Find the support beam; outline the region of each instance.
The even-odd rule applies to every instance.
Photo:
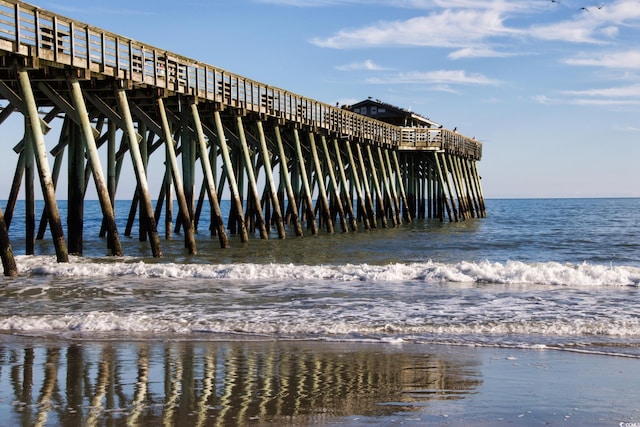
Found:
[[[296,235],[299,237],[303,235],[303,230],[299,220],[299,216],[297,207],[297,203],[289,174],[289,170],[287,156],[285,150],[279,125],[274,125],[274,131],[280,159],[280,179],[284,181],[287,194],[288,202],[292,216],[291,220],[292,220]]]
[[[377,215],[376,211],[374,207],[373,200],[371,194],[369,182],[367,175],[367,170],[365,166],[364,159],[362,153],[361,144],[356,141],[355,143],[357,158],[358,156],[358,163],[360,167],[360,171],[362,179],[364,186],[366,207],[365,214],[368,215],[371,227],[373,228],[377,228]]]
[[[195,102],[190,103],[191,117],[195,129],[197,142],[197,147],[202,168],[206,182],[206,188],[211,205],[212,214],[215,218],[215,224],[221,248],[229,248],[230,246],[225,229],[220,206],[215,185],[215,181],[210,162],[205,139],[199,113]]]
[[[25,161],[25,172],[24,176],[25,196],[25,255],[35,255],[35,225],[36,221],[35,216],[35,190],[34,186],[35,172],[35,164],[34,145],[32,131],[28,117],[24,115],[25,129],[24,145]],[[48,214],[45,207],[45,214]]]
[[[71,89],[72,101],[77,112],[77,116],[80,124],[88,159],[93,175],[95,185],[98,196],[107,233],[108,248],[113,256],[122,256],[122,249],[118,234],[114,212],[108,187],[105,180],[94,136],[94,129],[90,123],[87,109],[85,104],[80,85],[76,77],[70,77],[68,81]]]
[[[247,177],[249,181],[249,191],[251,199],[249,199],[253,204],[257,218],[256,225],[259,231],[260,237],[263,239],[268,239],[268,234],[263,215],[261,203],[254,171],[254,167],[249,150],[244,129],[243,121],[241,115],[236,115],[236,125],[240,144],[246,171]]]
[[[308,176],[305,163],[305,158],[303,154],[298,130],[294,128],[293,131],[296,150],[298,161],[298,165],[300,169],[300,174],[302,181],[305,197],[304,203],[307,208],[308,221],[311,225],[312,235],[318,235],[318,229],[313,210],[313,205],[312,196],[308,179]]]
[[[28,121],[33,139],[34,153],[38,170],[43,196],[45,200],[45,206],[49,215],[50,228],[54,242],[56,257],[58,262],[69,262],[68,252],[64,236],[60,215],[55,197],[55,191],[51,177],[42,127],[38,112],[29,77],[27,71],[19,68],[18,73],[19,82],[28,113]]]
[[[2,262],[4,275],[8,277],[14,277],[18,275],[18,272],[16,263],[10,243],[8,231],[4,215],[1,208],[0,211],[0,257]]]
[[[393,198],[392,203],[393,204],[396,217],[397,224],[402,224],[402,217],[400,205],[400,201],[396,187],[396,183],[393,178],[393,168],[391,164],[389,153],[389,149],[385,147],[383,154],[384,159],[381,161],[384,163],[387,174],[387,181]]]
[[[184,231],[185,246],[189,254],[196,254],[197,252],[194,227],[193,222],[190,216],[186,197],[185,197],[183,185],[178,166],[175,150],[175,142],[172,136],[165,109],[163,98],[157,98],[156,101],[160,118],[161,135],[165,142],[165,149],[169,171],[175,190],[182,222]],[[171,198],[168,191],[166,195],[169,201]],[[171,231],[167,228],[167,232]]]
[[[393,150],[390,152],[392,153],[393,161],[396,171],[397,180],[400,190],[400,195],[402,200],[404,220],[411,224],[412,219],[410,210],[408,204],[407,196],[405,190],[402,171],[399,163],[397,151]]]
[[[350,218],[350,226],[352,231],[357,231],[357,222],[353,210],[353,202],[350,195],[348,193],[348,182],[346,176],[345,167],[343,162],[340,148],[338,142],[337,138],[333,138],[333,141],[336,159],[338,164],[338,170],[340,174],[341,181],[343,190],[346,194],[347,199],[345,204],[347,208],[347,213]],[[353,168],[353,163],[351,163],[351,167]]]
[[[353,152],[350,141],[346,140],[343,142],[347,149],[347,153],[351,171],[351,175],[357,195],[358,202],[361,210],[363,213],[362,217],[364,226],[366,230],[370,230],[372,226],[369,217],[365,198],[365,194],[363,192],[358,172],[358,165],[354,158]],[[337,139],[335,140],[336,150],[339,150]]]
[[[369,162],[369,166],[374,185],[375,190],[378,201],[378,211],[381,212],[381,217],[380,217],[383,228],[387,228],[387,220],[385,210],[384,196],[382,193],[378,178],[377,170],[374,159],[372,154],[371,145],[367,144],[366,148],[368,156]]]
[[[286,234],[284,226],[284,222],[277,191],[277,188],[274,177],[270,158],[271,156],[267,147],[265,134],[264,132],[262,120],[257,120],[256,124],[258,131],[259,140],[264,164],[265,173],[267,180],[267,185],[269,186],[272,205],[275,216],[274,220],[275,220],[279,238],[284,239],[286,238]]]
[[[326,193],[325,180],[319,159],[315,139],[313,132],[308,132],[309,141],[313,159],[315,168],[321,206],[323,216],[326,222],[327,232],[331,234],[334,230],[333,222],[331,217],[327,195]]]
[[[69,252],[75,255],[82,255],[83,249],[84,204],[85,174],[85,145],[82,140],[81,132],[77,125],[72,124],[69,129],[69,133],[70,137],[67,145],[68,157],[67,167],[68,171],[67,212],[67,240]]]
[[[382,152],[382,149],[379,145],[377,148],[378,160],[380,167],[380,171],[384,192],[381,192],[382,197],[386,197],[389,203],[389,209],[392,222],[394,226],[398,226],[400,224],[398,220],[399,216],[397,209],[395,209],[394,198],[392,195],[390,181]]]
[[[239,233],[241,238],[241,242],[248,242],[248,234],[244,217],[243,207],[233,166],[231,160],[223,125],[219,112],[215,110],[214,117],[218,141],[221,151],[225,169],[228,179],[231,192],[232,202],[235,206],[238,216],[237,220],[240,227]]]
[[[440,157],[438,152],[434,152],[434,156],[436,164],[437,174],[438,172],[440,190],[442,194],[443,201],[445,205],[450,221],[458,221],[457,212],[455,209],[455,206],[450,205],[450,198],[448,197],[447,190],[450,196],[450,187],[448,177],[448,173],[444,164],[440,161]]]
[[[342,231],[347,232],[348,230],[342,199],[337,181],[335,175],[333,163],[329,152],[328,147],[325,136],[321,134],[321,143],[322,145],[330,181],[330,184],[333,189],[335,198],[337,203],[337,207],[340,218]]]
[[[140,195],[140,202],[143,206],[142,213],[144,217],[140,219],[142,228],[143,225],[148,232],[153,257],[162,257],[162,252],[160,246],[160,242],[155,220],[153,207],[151,201],[144,164],[141,155],[139,145],[130,110],[126,93],[124,89],[120,88],[115,92],[118,105],[125,126],[124,130],[129,142],[129,150],[138,184]]]

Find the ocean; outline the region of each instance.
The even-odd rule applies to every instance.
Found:
[[[106,257],[106,240],[99,238],[100,212],[98,201],[86,201],[83,257],[72,256],[69,264],[56,263],[50,235],[36,245],[37,256],[24,256],[23,212],[15,213],[10,232],[20,276],[0,279],[0,367],[0,405],[8,405],[0,421],[35,423],[44,386],[34,388],[26,401],[15,387],[21,384],[25,360],[42,367],[33,382],[44,385],[53,351],[66,369],[56,374],[68,394],[73,348],[83,353],[76,371],[86,381],[73,414],[65,412],[70,400],[60,396],[62,411],[48,411],[50,425],[72,425],[60,413],[87,421],[96,405],[101,409],[95,425],[125,425],[136,412],[135,400],[140,382],[140,357],[153,361],[145,372],[149,378],[157,368],[156,380],[146,384],[147,399],[156,387],[157,401],[148,401],[137,414],[149,426],[165,418],[171,391],[176,369],[194,381],[191,394],[202,397],[205,390],[221,399],[231,386],[244,387],[229,363],[238,350],[245,375],[254,374],[262,380],[249,381],[255,402],[243,394],[232,418],[223,418],[224,403],[208,405],[202,425],[260,425],[266,419],[285,416],[294,425],[321,423],[329,416],[350,416],[338,402],[307,402],[314,410],[305,414],[304,404],[281,397],[264,401],[266,390],[319,390],[327,384],[313,388],[314,376],[309,374],[295,387],[281,379],[292,374],[333,363],[331,371],[344,369],[347,384],[359,377],[363,387],[371,385],[370,375],[392,376],[406,358],[420,361],[423,374],[444,362],[456,379],[439,372],[451,382],[439,389],[450,398],[463,399],[483,382],[465,348],[565,352],[640,360],[640,199],[488,199],[486,218],[454,223],[420,219],[391,229],[328,234],[296,238],[291,229],[286,240],[278,240],[274,229],[270,241],[253,237],[246,243],[231,235],[231,249],[221,249],[217,238],[209,238],[208,223],[202,220],[197,236],[198,255],[187,255],[179,233],[166,241],[161,231],[163,258],[153,259],[148,243],[139,241],[135,227],[132,237],[122,237],[130,202],[116,201],[124,257]],[[122,351],[120,376],[111,382],[131,391],[94,404],[103,366]],[[444,361],[426,361],[415,353],[440,346],[447,349]],[[431,401],[435,385],[420,376],[421,389],[433,390],[417,400]],[[355,346],[372,354],[361,360],[345,349]],[[395,401],[384,414],[388,422],[402,404]],[[192,421],[203,414],[192,408],[181,415]],[[217,375],[207,387],[207,362]],[[199,368],[181,372],[195,360]],[[268,361],[277,360],[277,376]],[[278,385],[267,383],[275,374]],[[297,362],[286,361],[295,353]]]

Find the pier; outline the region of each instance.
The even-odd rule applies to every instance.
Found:
[[[15,170],[1,172],[13,183],[5,207],[0,213],[0,248],[5,276],[18,274],[8,233],[19,194],[24,193],[26,212],[25,235],[27,255],[35,253],[35,239],[42,239],[48,226],[58,262],[68,262],[70,254],[82,255],[83,205],[88,186],[94,186],[103,214],[102,236],[111,255],[123,255],[115,208],[122,168],[133,168],[136,184],[123,235],[130,236],[137,222],[140,240],[148,241],[152,256],[162,257],[161,234],[167,239],[180,232],[188,254],[197,254],[196,231],[209,223],[207,238],[218,239],[222,249],[230,246],[232,242],[340,232],[354,232],[398,226],[419,217],[458,221],[486,216],[477,163],[482,157],[482,143],[445,128],[428,119],[377,100],[366,100],[354,106],[334,106],[293,93],[15,0],[0,0],[0,127],[12,114],[22,116],[25,130],[21,141],[3,141],[3,155],[15,157]],[[57,183],[65,165],[67,175],[67,218],[60,217]],[[36,177],[44,200],[44,211],[35,215]],[[225,218],[220,208],[220,200],[228,194],[232,208]],[[150,194],[150,179],[163,181],[159,194]],[[210,218],[201,218],[203,204],[209,204]]]

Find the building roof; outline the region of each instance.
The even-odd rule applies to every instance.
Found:
[[[344,107],[356,113],[376,118],[382,121],[387,121],[394,124],[402,126],[421,127],[439,127],[440,125],[435,121],[406,109],[384,102],[378,99],[374,99],[370,98],[356,103],[352,105]],[[372,106],[376,107],[373,113],[370,107]]]

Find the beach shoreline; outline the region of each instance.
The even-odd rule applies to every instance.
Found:
[[[330,342],[262,339],[244,340],[190,340],[186,337],[130,340],[116,337],[93,339],[69,339],[0,334],[0,425],[35,425],[44,419],[44,425],[159,425],[340,425],[617,425],[640,422],[640,411],[634,398],[640,376],[640,364],[636,358],[552,349],[528,349],[431,344]]]

